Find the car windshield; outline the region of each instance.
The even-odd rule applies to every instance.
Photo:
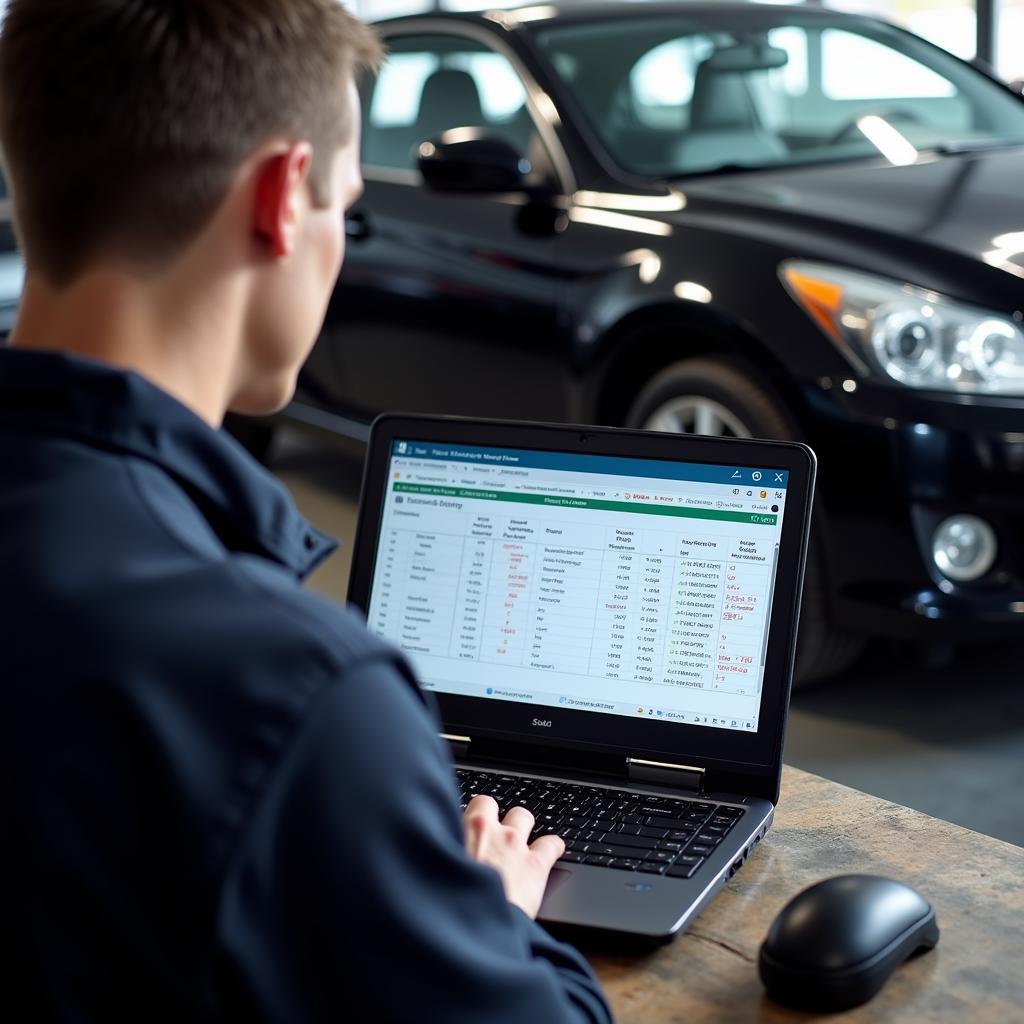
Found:
[[[894,163],[913,163],[921,150],[960,151],[1024,144],[1024,104],[1009,91],[943,51],[889,25],[872,20],[752,7],[749,11],[687,12],[674,16],[615,18],[537,26],[536,38],[613,160],[626,171],[667,178],[726,169],[783,166],[883,156]]]

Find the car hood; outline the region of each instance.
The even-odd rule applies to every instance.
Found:
[[[765,172],[759,171],[680,181],[692,212],[724,205],[790,214],[794,219],[811,218],[916,239],[978,259],[1024,279],[1024,147],[996,152],[926,158],[910,166],[868,165],[862,162]]]

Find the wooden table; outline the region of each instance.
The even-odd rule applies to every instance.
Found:
[[[900,967],[876,998],[857,1009],[824,1018],[841,1024],[866,1022],[1004,1024],[1024,1023],[1024,850],[792,768],[786,768],[776,821],[760,847],[686,933],[652,953],[629,955],[598,953],[581,946],[598,971],[621,1024],[785,1022],[824,1019],[819,1015],[788,1010],[768,1000],[757,977],[757,951],[775,914],[800,890],[820,879],[843,873],[875,873],[908,882],[934,905],[942,934],[936,949]]]

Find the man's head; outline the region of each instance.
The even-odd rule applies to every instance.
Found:
[[[332,0],[24,0],[9,0],[0,45],[0,136],[14,201],[16,224],[29,271],[60,292],[97,265],[117,265],[143,277],[167,272],[232,203],[252,218],[253,253],[266,261],[265,279],[247,311],[246,359],[265,380],[239,381],[233,404],[244,411],[263,411],[288,397],[269,377],[285,368],[275,364],[302,358],[316,334],[343,252],[343,208],[358,194],[358,98],[352,84],[358,69],[377,65],[381,51],[376,35]]]

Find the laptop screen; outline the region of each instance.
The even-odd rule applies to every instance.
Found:
[[[789,472],[768,466],[733,466],[399,440],[393,443],[368,614],[369,629],[400,647],[412,661],[424,688],[444,693],[756,733]]]

